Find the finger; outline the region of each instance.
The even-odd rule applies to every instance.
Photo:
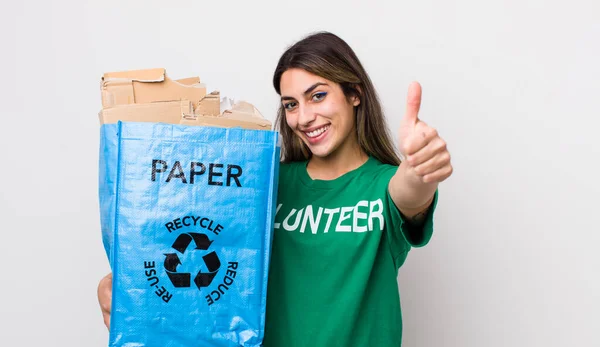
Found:
[[[106,328],[110,330],[110,314],[104,313],[103,314],[103,320],[106,327]]]
[[[420,84],[416,81],[411,83],[408,89],[408,92],[406,105],[406,109],[404,117],[404,122],[411,124],[416,124],[418,120],[418,114],[420,109],[421,101],[422,89]]]
[[[416,126],[414,131],[403,143],[403,150],[405,154],[409,157],[413,155],[419,151],[435,138],[438,136],[437,132],[435,129],[428,126],[423,122],[419,121]]]
[[[430,133],[423,139],[431,139],[426,143],[417,151],[408,156],[407,160],[409,165],[416,167],[428,161],[433,158],[438,154],[448,150],[447,149],[445,141],[439,137],[435,129],[431,129],[431,133]]]
[[[450,176],[451,176],[453,172],[453,168],[451,164],[449,164],[432,173],[424,176],[423,177],[422,179],[424,183],[428,183],[441,182],[445,180]]]
[[[103,316],[104,323],[109,329],[110,323],[110,316],[112,301],[112,273],[110,273],[101,279],[103,280],[99,282],[97,291],[98,299]]]
[[[439,153],[438,153],[432,158],[419,165],[414,168],[415,173],[420,176],[425,176],[433,173],[437,171],[450,164],[450,155],[448,151],[444,151]]]

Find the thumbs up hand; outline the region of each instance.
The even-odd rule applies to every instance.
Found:
[[[437,130],[429,126],[418,118],[421,101],[421,85],[417,82],[413,82],[409,87],[407,99],[406,112],[400,124],[399,133],[399,143],[400,151],[404,157],[404,163],[408,174],[416,178],[423,183],[438,183],[443,181],[451,175],[453,170],[451,163],[450,153],[447,149],[446,143],[438,134]]]

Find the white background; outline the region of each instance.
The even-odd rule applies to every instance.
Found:
[[[399,276],[405,325],[403,345],[411,347],[438,346],[600,346],[600,220],[598,206],[600,99],[600,3],[596,1],[474,1],[294,1],[130,1],[40,1],[4,1],[0,15],[1,48],[0,199],[1,229],[0,254],[0,345],[5,346],[106,346],[108,334],[102,323],[96,297],[97,282],[109,269],[100,238],[97,195],[99,80],[103,72],[164,66],[173,78],[200,75],[210,89],[220,89],[223,94],[252,102],[272,121],[278,102],[270,80],[279,56],[289,44],[315,30],[329,30],[341,36],[355,49],[374,81],[394,133],[403,114],[407,84],[416,79],[423,85],[422,119],[436,127],[449,144],[456,173],[441,186],[434,238],[427,247],[412,251]]]

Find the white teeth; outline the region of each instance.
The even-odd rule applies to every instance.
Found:
[[[323,127],[313,131],[312,132],[308,132],[306,133],[308,137],[315,137],[321,134],[326,131],[329,127],[329,125]]]

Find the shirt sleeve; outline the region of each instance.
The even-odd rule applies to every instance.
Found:
[[[435,191],[433,200],[430,206],[424,223],[420,226],[414,226],[408,223],[402,216],[391,197],[388,190],[386,196],[386,204],[391,221],[390,226],[387,230],[387,236],[389,240],[392,254],[396,263],[397,267],[401,266],[405,259],[407,254],[411,247],[422,247],[428,244],[433,234],[433,217],[437,205],[438,195],[438,190]]]

